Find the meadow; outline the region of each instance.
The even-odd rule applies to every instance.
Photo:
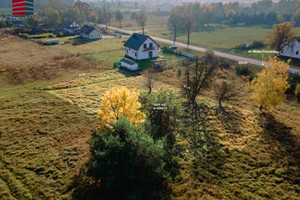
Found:
[[[190,44],[206,48],[241,56],[257,59],[261,59],[263,55],[259,54],[249,54],[247,50],[242,51],[234,49],[238,45],[250,43],[254,41],[262,41],[266,43],[266,39],[265,35],[272,29],[270,28],[264,28],[263,25],[253,25],[255,26],[235,27],[227,27],[229,26],[216,27],[214,26],[201,28],[192,32],[190,40]],[[172,31],[166,28],[163,29],[150,31],[149,30],[148,34],[155,36],[173,40],[174,38]],[[187,43],[187,35],[184,31],[178,34],[177,40],[178,42]],[[269,46],[265,46],[256,50],[270,50]],[[295,32],[300,35],[300,27],[295,27]],[[268,57],[267,53],[264,57]]]
[[[97,116],[101,103],[101,98],[107,90],[113,87],[125,86],[140,92],[147,91],[143,85],[143,73],[133,73],[113,67],[111,63],[119,61],[120,57],[124,56],[123,39],[101,40],[79,45],[68,44],[52,46],[42,46],[29,40],[24,40],[13,35],[2,34],[0,38],[0,182],[0,199],[6,200],[15,199],[87,199],[89,189],[83,185],[91,180],[85,176],[86,164],[90,157],[89,142],[91,131],[97,129],[99,123]],[[200,118],[196,125],[192,122],[188,112],[183,120],[184,128],[177,131],[176,140],[176,158],[180,163],[179,172],[174,180],[169,180],[169,185],[172,190],[170,200],[200,199],[299,199],[300,193],[299,179],[300,175],[300,106],[295,100],[287,101],[265,115],[261,115],[258,108],[254,106],[244,88],[245,80],[241,77],[237,76],[234,69],[235,63],[231,62],[230,69],[221,69],[216,72],[214,80],[233,80],[239,88],[241,94],[238,101],[225,104],[225,113],[219,112],[218,104],[214,97],[212,88],[207,88],[198,99],[200,111]],[[168,60],[168,64],[161,72],[157,72],[158,80],[154,92],[161,87],[176,90],[180,94],[185,73],[179,76],[178,69],[185,70],[175,56],[160,53]],[[261,68],[253,68],[257,73]]]

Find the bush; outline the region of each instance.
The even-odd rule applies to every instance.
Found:
[[[157,199],[152,194],[160,189],[163,178],[167,176],[165,169],[165,163],[164,158],[166,154],[164,147],[164,142],[161,140],[154,141],[151,136],[143,132],[142,127],[137,127],[132,124],[124,117],[120,117],[118,120],[112,123],[113,129],[108,129],[104,132],[93,132],[91,141],[92,141],[91,151],[93,156],[91,165],[88,171],[88,175],[93,177],[97,181],[101,180],[100,190],[105,197],[109,199]]]
[[[295,96],[298,100],[299,104],[300,102],[300,83],[298,84],[297,85],[295,91]]]
[[[288,81],[290,86],[287,91],[286,94],[293,96],[295,93],[296,87],[300,82],[300,75],[295,73],[290,73],[289,76]]]
[[[249,79],[250,81],[254,79],[256,76],[255,72],[250,68],[249,67],[237,65],[235,68],[236,70],[236,74],[241,76],[245,76],[249,77]]]
[[[251,50],[253,48],[260,48],[265,46],[264,42],[262,41],[253,41],[251,45],[250,46]]]
[[[171,90],[165,90],[161,87],[156,93],[146,94],[142,94],[142,105],[143,110],[151,124],[151,129],[150,134],[152,134],[155,139],[160,139],[166,136],[168,145],[173,146],[175,137],[173,133],[179,125],[178,121],[181,117],[183,112],[181,106],[180,107],[181,102],[178,96],[175,91]]]

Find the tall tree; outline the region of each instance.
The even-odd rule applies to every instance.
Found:
[[[275,50],[280,52],[286,43],[292,41],[295,35],[295,33],[292,29],[293,26],[291,22],[285,22],[277,25],[276,24],[273,26],[273,30],[269,32],[266,36],[269,40],[269,42],[270,48],[275,49]]]
[[[288,79],[288,75],[287,71],[289,67],[289,64],[282,61],[275,57],[276,58],[269,58],[268,62],[266,62],[265,67],[258,75],[258,77],[253,79],[250,83],[249,89],[253,91],[251,96],[254,101],[259,107],[260,110],[267,109],[274,107],[282,102],[286,98],[285,91],[289,88]]]
[[[96,12],[94,11],[92,11],[89,15],[89,19],[88,17],[89,21],[96,23],[95,24],[95,26],[98,20],[98,16]]]
[[[194,27],[195,21],[193,18],[189,17],[186,17],[188,18],[184,21],[183,25],[186,30],[187,35],[188,35],[187,45],[189,48],[190,40],[190,34],[191,34]]]
[[[299,25],[300,27],[300,8],[298,8],[296,12],[293,16],[292,19],[298,27]]]
[[[144,30],[144,29],[146,25],[147,19],[148,19],[146,15],[144,14],[139,14],[138,18],[137,19],[138,24],[142,27],[142,29],[143,35],[145,33]]]
[[[119,27],[121,28],[122,26],[122,21],[124,17],[122,12],[119,10],[117,10],[115,14],[115,16],[119,23]]]
[[[180,13],[179,13],[172,9],[171,14],[168,21],[168,26],[173,29],[174,35],[174,43],[175,45],[178,29],[179,31],[180,25]]]

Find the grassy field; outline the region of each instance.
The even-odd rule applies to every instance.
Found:
[[[147,89],[142,85],[144,76],[139,73],[132,73],[119,69],[114,69],[111,65],[114,60],[118,60],[123,51],[123,39],[96,41],[81,45],[70,44],[51,46],[41,46],[33,42],[8,35],[1,35],[0,40],[0,116],[0,199],[6,200],[15,199],[87,199],[78,186],[82,179],[87,179],[84,175],[85,165],[90,156],[88,141],[91,137],[91,131],[98,127],[97,113],[101,105],[101,98],[106,90],[112,87],[124,86],[141,92]],[[299,179],[300,175],[300,105],[293,101],[287,101],[266,115],[261,115],[258,109],[253,105],[244,89],[245,81],[236,75],[232,65],[230,70],[217,70],[214,80],[226,79],[235,81],[236,85],[241,87],[239,100],[225,106],[226,113],[218,113],[218,106],[211,89],[206,89],[198,99],[201,119],[194,125],[188,112],[182,120],[185,125],[183,129],[178,131],[176,146],[179,152],[176,158],[180,165],[180,171],[174,180],[170,180],[169,184],[172,189],[171,199],[177,200],[196,199],[293,199],[298,200],[300,195]],[[168,63],[164,71],[156,73],[159,80],[155,86],[155,90],[161,87],[181,91],[184,72],[179,78],[178,73],[179,64],[176,56],[165,54]]]
[[[12,9],[10,8],[0,8],[0,16],[3,15],[11,15],[12,13]]]
[[[235,50],[233,48],[241,44],[250,43],[254,41],[266,41],[265,34],[272,29],[268,28],[263,28],[262,25],[254,25],[256,26],[236,27],[206,27],[196,31],[191,34],[190,43],[193,45],[216,50],[228,53],[247,57],[256,59],[260,59],[262,58],[261,54],[249,54],[247,50],[243,51]],[[149,32],[151,35],[173,40],[173,33],[169,30],[165,28],[160,30],[154,30]],[[187,43],[187,35],[184,33],[180,33],[177,38],[177,42]],[[300,26],[294,29],[300,35]],[[257,50],[270,50],[268,46]],[[263,56],[268,57],[268,54]]]

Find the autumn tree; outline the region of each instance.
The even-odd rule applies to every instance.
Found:
[[[135,124],[139,124],[143,122],[144,122],[144,115],[145,114],[140,111],[141,105],[138,101],[139,95],[137,92],[128,90],[126,87],[116,87],[118,88],[113,88],[108,91],[107,91],[102,100],[102,106],[100,109],[98,116],[100,120],[100,129],[102,130],[110,126],[111,121],[117,120],[118,118],[122,116],[127,117],[130,122]]]
[[[188,47],[190,43],[190,34],[191,34],[194,27],[195,21],[193,18],[189,17],[184,21],[183,26],[185,29],[188,36],[187,45]]]
[[[280,52],[286,43],[294,39],[295,33],[292,29],[293,26],[291,22],[285,22],[277,25],[276,24],[273,26],[273,30],[271,31],[266,35],[269,40],[269,42],[270,48],[275,49],[275,50]]]
[[[216,84],[214,88],[215,95],[217,100],[218,100],[220,110],[221,109],[223,109],[222,102],[225,101],[230,101],[235,100],[238,95],[238,92],[236,88],[234,82],[230,83],[226,81],[222,81],[217,83]]]
[[[146,15],[143,13],[144,14],[139,14],[137,20],[137,22],[142,28],[143,35],[145,33],[144,30],[144,29],[146,25],[147,19],[148,19]]]
[[[38,17],[36,13],[34,14],[29,16],[28,20],[28,24],[32,27],[36,27],[38,24]]]
[[[106,3],[106,1],[104,1],[104,4],[102,8],[103,16],[106,26],[106,31],[108,28],[108,24],[110,27],[110,24],[111,18],[113,14],[109,5],[109,4]]]
[[[89,15],[89,19],[88,17],[89,21],[96,23],[95,24],[95,26],[98,20],[98,16],[96,12],[94,11],[92,11]]]
[[[119,10],[118,9],[115,13],[115,17],[116,19],[119,23],[119,26],[121,29],[122,25],[122,21],[124,17],[121,11]]]
[[[292,19],[296,24],[298,27],[300,24],[300,8],[298,8],[296,12],[293,16]]]
[[[254,101],[259,107],[260,110],[263,111],[263,109],[268,109],[277,105],[283,102],[286,97],[285,92],[289,88],[288,79],[288,75],[287,71],[289,67],[289,63],[285,63],[284,61],[280,61],[277,57],[271,58],[265,63],[265,68],[259,73],[257,78],[255,78],[250,82],[249,89],[253,92],[251,96]]]

